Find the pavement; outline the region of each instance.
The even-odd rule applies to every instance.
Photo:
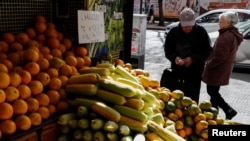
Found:
[[[238,123],[250,125],[250,86],[250,75],[249,70],[245,72],[233,72],[230,80],[230,84],[226,86],[221,87],[220,91],[225,100],[235,109],[238,113],[232,120]],[[170,67],[170,63],[169,62],[165,57],[163,47],[165,26],[163,27],[159,26],[156,22],[155,24],[149,24],[147,25],[145,49],[144,67],[143,69],[149,72],[150,76],[150,77],[155,79],[160,80],[162,73],[165,68]],[[209,100],[210,98],[207,93],[206,90],[206,86],[202,81],[202,85],[200,95],[200,101],[205,100]],[[222,117],[225,117],[224,113],[220,108],[219,113]]]

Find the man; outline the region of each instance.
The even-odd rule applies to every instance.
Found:
[[[210,43],[210,39],[206,31],[203,27],[196,24],[195,21],[195,14],[193,10],[189,8],[184,8],[181,12],[179,17],[179,21],[180,21],[179,25],[175,27],[170,30],[166,37],[165,44],[165,55],[167,59],[171,62],[171,68],[173,73],[176,77],[178,83],[173,85],[167,85],[161,84],[168,88],[172,91],[178,89],[183,91],[185,95],[191,98],[198,103],[199,99],[201,84],[201,75],[204,68],[204,63],[207,58],[212,50]]]

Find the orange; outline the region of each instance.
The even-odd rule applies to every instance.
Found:
[[[34,28],[30,27],[26,29],[25,32],[28,36],[30,39],[34,39],[36,36],[36,32]]]
[[[8,43],[4,41],[0,41],[0,52],[3,53],[7,53],[9,49],[9,47]]]
[[[22,80],[20,75],[16,72],[9,72],[8,75],[9,73],[10,80],[10,84],[9,85],[11,86],[18,87],[21,83]]]
[[[35,76],[36,75],[40,72],[40,68],[38,64],[39,63],[33,62],[27,62],[29,63],[25,64],[24,69],[28,71],[31,75],[31,76]]]
[[[50,116],[50,112],[48,108],[44,106],[43,106],[39,108],[37,112],[41,115],[42,119],[47,120]]]
[[[24,131],[26,131],[30,129],[32,125],[31,122],[30,118],[26,115],[20,115],[16,117],[14,121],[15,121],[17,129]]]
[[[14,66],[12,70],[12,72],[17,72],[19,75],[21,77],[19,73],[22,69],[23,71],[23,67],[21,66]]]
[[[62,51],[58,48],[54,48],[52,49],[51,50],[51,55],[54,57],[62,58]]]
[[[40,46],[39,49],[40,53],[42,53],[44,55],[50,54],[50,49],[46,46]]]
[[[22,69],[24,70],[21,70],[18,72],[21,78],[21,83],[24,84],[29,84],[31,82],[32,78],[32,77],[29,71]]]
[[[61,88],[62,84],[61,80],[57,77],[53,77],[52,79],[51,77],[49,84],[47,86],[49,89],[54,90],[59,90]]]
[[[65,89],[62,88],[58,90],[58,91],[60,95],[60,101],[66,100],[67,96],[67,94],[65,90]]]
[[[37,34],[36,38],[35,38],[38,42],[42,43],[42,44],[46,42],[46,38],[44,34]]]
[[[92,64],[91,59],[89,56],[85,56],[83,57],[84,61],[84,66],[91,66],[91,62]]]
[[[56,113],[56,106],[52,104],[49,104],[47,107],[50,113],[50,115],[55,115]]]
[[[45,54],[47,55],[42,56],[48,60],[52,59],[54,57],[50,54]]]
[[[17,87],[17,88],[19,92],[19,99],[24,99],[25,100],[29,98],[30,96],[31,98],[31,91],[28,85],[24,84],[22,84]]]
[[[193,131],[192,127],[190,126],[185,125],[184,128],[185,132],[187,136],[191,135]]]
[[[11,53],[12,52],[21,51],[23,50],[23,45],[21,43],[14,41],[16,42],[11,43],[10,48]]]
[[[62,42],[68,50],[69,49],[72,47],[72,41],[68,38],[64,38],[62,41]]]
[[[184,129],[177,129],[176,131],[178,135],[184,138],[186,137],[186,133]]]
[[[45,72],[49,74],[50,78],[58,77],[59,75],[59,73],[57,69],[53,68],[48,68]]]
[[[84,65],[85,67],[85,62],[84,58],[80,57],[76,57],[77,61],[77,65],[75,66],[77,69],[81,69]]]
[[[118,58],[119,59],[115,59],[114,63],[115,61],[115,65],[119,65],[123,66],[125,64],[124,61]]]
[[[65,59],[67,56],[75,56],[74,52],[67,50],[63,55]]]
[[[58,37],[58,33],[56,29],[54,28],[48,28],[45,33],[45,35],[47,39],[50,38],[57,38]]]
[[[22,32],[18,33],[15,37],[16,41],[22,44],[23,45],[24,45],[30,40],[28,36],[25,32]]]
[[[175,129],[183,129],[184,128],[184,124],[181,120],[177,120],[176,122],[175,120]]]
[[[54,48],[59,48],[60,46],[60,41],[56,38],[49,38],[47,42],[49,48],[53,49]]]
[[[56,37],[60,40],[58,41],[62,41],[64,38],[64,34],[63,33],[59,31],[58,33],[58,37]]]
[[[69,110],[69,104],[65,101],[61,101],[57,103],[56,106],[57,113],[67,113]]]
[[[39,22],[35,23],[35,24],[34,28],[37,34],[45,33],[45,32],[47,29],[47,24],[43,22]]]
[[[60,100],[60,95],[58,91],[56,90],[49,90],[49,92],[48,90],[46,94],[48,95],[48,96],[50,100],[50,103],[54,105],[56,105]]]
[[[40,94],[35,97],[38,101],[39,103],[40,108],[42,106],[48,106],[50,102],[50,100],[47,94],[43,93]]]
[[[27,99],[26,98],[26,102],[28,106],[28,112],[31,113],[36,112],[39,108],[39,102],[36,98],[32,97],[31,97]]]
[[[18,99],[19,97],[19,92],[17,88],[12,86],[8,86],[5,90],[6,97],[6,101],[8,102],[12,102]]]
[[[42,121],[42,118],[40,114],[36,112],[32,112],[34,113],[31,113],[27,116],[30,118],[32,126],[37,126],[41,125]]]
[[[10,52],[7,57],[8,60],[12,63],[13,67],[12,68],[15,66],[19,66],[21,63],[21,54],[18,52]]]
[[[46,23],[46,21],[47,21],[45,16],[41,15],[37,15],[35,18],[35,23],[39,22]]]
[[[47,28],[50,29],[56,29],[56,28],[55,24],[50,22],[51,23],[47,23]]]
[[[0,103],[0,120],[4,120],[12,118],[12,117],[14,113],[14,112],[13,108],[11,104],[7,102],[2,102],[4,103]]]
[[[64,44],[60,44],[59,48],[63,55],[67,50]]]
[[[43,85],[43,86],[47,86],[48,85],[50,81],[50,77],[48,73],[44,72],[40,72],[36,77],[36,80],[40,81]]]
[[[177,108],[178,109],[175,109],[174,113],[179,117],[177,118],[182,118],[183,116],[183,111],[182,110]]]
[[[39,60],[37,62],[40,68],[40,71],[44,71],[48,69],[49,67],[49,63],[48,59],[47,59],[43,57],[39,58]]]
[[[16,100],[12,103],[12,104],[15,116],[16,115],[26,114],[28,110],[28,105],[26,101],[22,99],[18,99]]]
[[[7,54],[5,53],[1,53],[1,51],[0,52],[0,59],[7,59]],[[0,49],[1,50],[1,47]]]
[[[77,60],[75,56],[70,55],[70,56],[65,57],[65,59],[64,59],[66,64],[70,65],[71,66],[76,66],[77,64]]]
[[[72,70],[72,75],[78,75],[79,73],[76,67],[75,66],[71,66]]]
[[[9,44],[15,41],[15,37],[12,33],[8,32],[6,32],[2,34],[2,39]]]
[[[208,122],[205,120],[200,120],[200,121],[196,123],[195,127],[195,131],[197,134],[201,134],[200,133],[203,129],[207,129],[208,127]]]
[[[58,78],[61,80],[62,84],[61,88],[62,87],[65,87],[67,83],[68,79],[68,77],[64,75],[60,75]]]
[[[16,127],[17,129],[15,122],[13,120],[9,119],[8,120],[4,120],[0,122],[0,130],[1,130],[3,134],[10,135],[15,133],[16,131]]]
[[[88,52],[86,47],[84,46],[78,46],[75,51],[76,56],[82,57],[87,55]]]
[[[0,64],[0,72],[6,72],[7,74],[8,70],[8,69],[5,64],[1,63]]]
[[[4,60],[0,60],[0,63],[5,64],[5,65],[8,69],[8,71],[11,71],[13,69],[13,65],[11,61],[7,59],[2,59]]]
[[[5,102],[6,96],[5,91],[2,89],[0,89],[0,103],[1,103]]]
[[[70,77],[72,74],[72,67],[69,65],[65,64],[61,66],[59,70],[59,75],[64,75],[68,77]]]
[[[33,46],[34,47],[39,48],[40,45],[39,42],[33,39],[29,40],[25,46],[28,48]]]
[[[44,88],[42,82],[41,82],[37,80],[32,80],[28,85],[31,91],[31,94],[34,95],[32,96],[37,95],[42,93]]]
[[[36,50],[32,49],[29,48],[29,49],[24,50],[23,55],[23,60],[27,62],[37,62],[39,58],[39,54]]]

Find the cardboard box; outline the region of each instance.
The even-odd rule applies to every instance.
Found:
[[[44,126],[41,131],[40,137],[40,141],[56,141],[57,139],[58,134],[59,130],[59,126],[55,121],[54,123],[50,123],[50,124]]]

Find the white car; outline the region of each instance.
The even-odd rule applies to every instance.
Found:
[[[250,69],[250,21],[247,21],[249,22],[239,24],[237,25],[236,26],[243,35],[244,37],[243,41],[240,45],[237,52],[235,61],[234,68],[246,68]],[[212,44],[213,45],[216,40],[218,36],[218,31],[213,32],[209,33],[209,36],[211,40]]]
[[[234,11],[238,13],[239,17],[239,23],[244,22],[250,19],[250,10],[244,9],[215,9],[217,10],[212,10],[202,14],[200,16],[196,17],[196,23],[202,26],[206,29],[208,33],[210,32],[217,31],[219,28],[218,21],[219,23],[219,17],[218,19],[219,14],[220,14],[227,11]],[[166,36],[170,29],[176,26],[178,26],[179,22],[175,22],[166,26],[165,34]]]

